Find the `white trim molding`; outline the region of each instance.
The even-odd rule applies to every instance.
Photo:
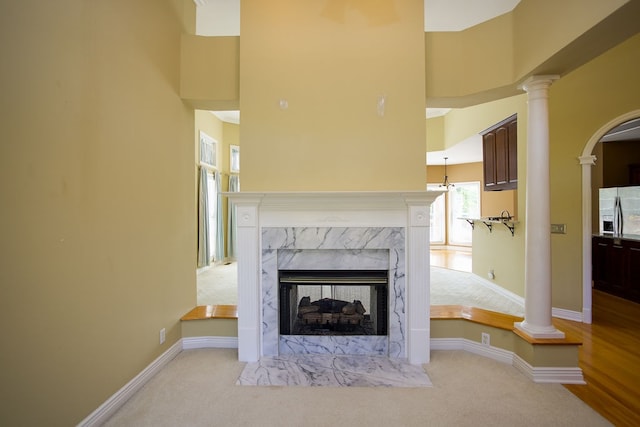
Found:
[[[432,350],[461,350],[492,359],[501,362],[501,363],[512,364],[513,360],[513,353],[509,351],[495,347],[482,345],[481,343],[463,338],[432,338],[430,341]]]
[[[578,367],[534,367],[515,354],[513,357],[513,366],[534,382],[537,383],[550,383],[573,384],[586,384],[583,377],[582,370]]]
[[[569,320],[579,322],[584,322],[584,317],[583,319],[584,314],[580,312],[576,311],[559,308],[553,307],[552,310],[552,317]],[[585,323],[591,323],[586,321],[585,321]]]
[[[592,153],[596,145],[605,134],[615,127],[629,120],[640,117],[640,110],[634,110],[613,119],[598,129],[586,143],[582,155],[578,157],[579,163],[582,168],[582,229],[583,237],[582,242],[583,300],[583,322],[588,324],[592,323],[592,279],[591,275],[592,261],[591,235],[592,237],[591,222],[592,197],[591,192],[591,168],[596,160]]]
[[[125,403],[152,378],[183,350],[182,340],[179,340],[120,389],[88,416],[77,425],[82,427],[95,426],[100,426],[116,413],[121,406]]]
[[[504,363],[513,365],[518,370],[533,382],[540,383],[581,384],[586,384],[583,377],[582,370],[578,367],[533,367],[519,356],[510,351],[490,346],[486,346],[474,341],[463,338],[431,338],[431,349],[435,351],[440,350],[461,350],[485,357]]]
[[[201,337],[188,337],[182,339],[182,349],[185,350],[207,348],[238,348],[238,337],[228,337],[206,336]]]

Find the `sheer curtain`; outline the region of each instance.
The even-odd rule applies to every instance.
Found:
[[[209,265],[210,256],[209,247],[209,222],[208,217],[209,213],[208,204],[208,181],[207,170],[203,167],[199,167],[199,185],[198,208],[198,234],[197,267],[205,267]]]
[[[215,220],[216,233],[215,250],[215,261],[220,262],[224,259],[224,227],[223,220],[221,212],[222,203],[222,199],[221,174],[216,171],[214,175],[215,177],[216,192],[217,214]]]
[[[227,237],[228,235],[227,244],[227,254],[230,259],[235,259],[236,251],[236,215],[235,210],[230,202],[228,204],[228,218]],[[229,178],[229,192],[239,192],[240,188],[239,175],[231,175]]]

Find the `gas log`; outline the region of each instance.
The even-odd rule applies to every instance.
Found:
[[[298,317],[303,324],[312,325],[334,324],[341,325],[362,325],[364,318],[365,308],[359,300],[355,300],[350,302],[329,298],[325,298],[311,302],[310,297],[306,296],[300,300],[298,308]]]

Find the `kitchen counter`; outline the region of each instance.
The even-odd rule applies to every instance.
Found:
[[[640,235],[634,234],[623,234],[622,236],[614,237],[613,234],[596,234],[598,233],[592,235],[595,237],[608,239],[612,239],[635,241],[640,241]]]

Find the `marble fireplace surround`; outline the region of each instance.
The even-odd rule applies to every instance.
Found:
[[[323,352],[341,354],[373,354],[408,360],[412,365],[429,362],[429,206],[441,192],[413,191],[387,191],[381,192],[254,192],[226,193],[236,210],[237,229],[238,297],[238,352],[240,361],[255,362],[263,356],[276,356],[282,353]],[[333,337],[327,342],[325,337],[314,340],[278,336],[277,269],[305,268],[311,265],[321,268],[360,269],[389,269],[389,335],[381,337]]]

